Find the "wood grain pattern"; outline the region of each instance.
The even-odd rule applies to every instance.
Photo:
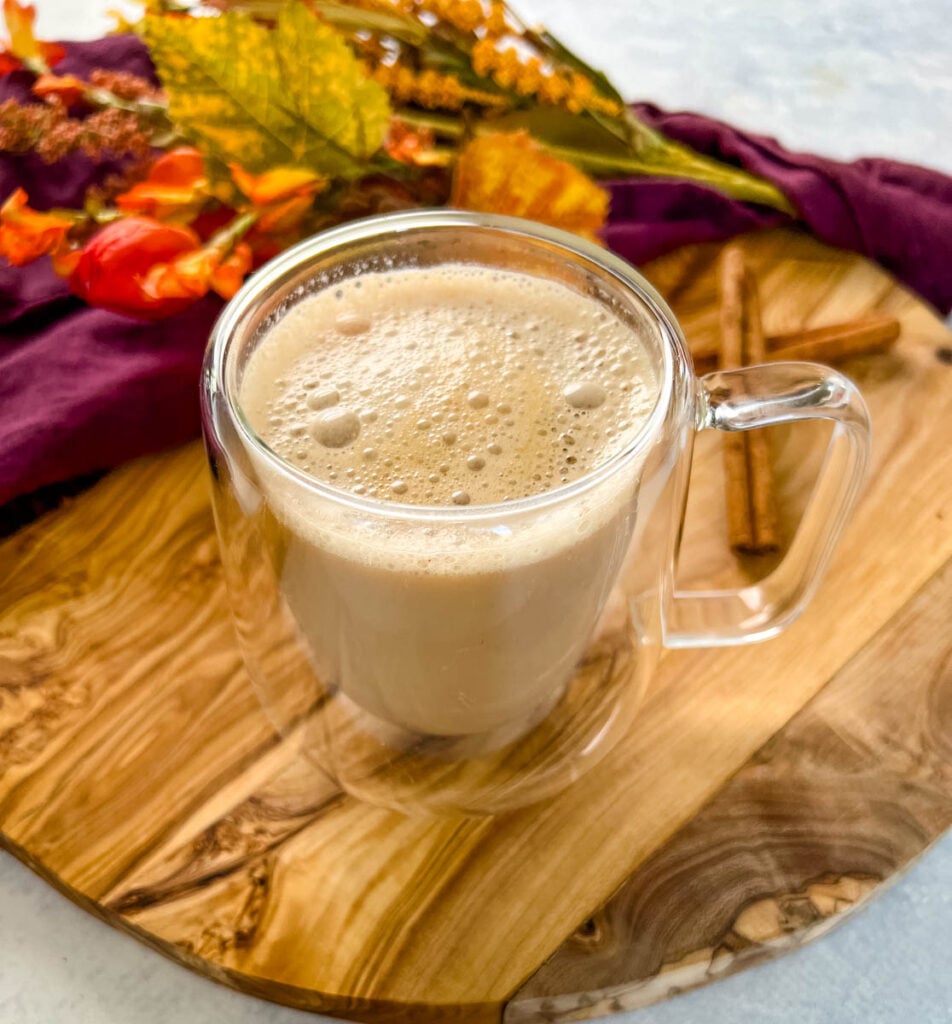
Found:
[[[492,820],[418,820],[359,804],[299,760],[294,735],[278,742],[257,707],[237,655],[225,604],[198,445],[123,468],[81,497],[0,544],[0,842],[86,906],[187,965],[234,986],[294,1005],[367,1020],[574,1019],[648,1001],[809,937],[909,861],[948,825],[952,753],[941,731],[949,716],[948,602],[952,593],[952,452],[944,425],[952,422],[952,369],[935,358],[950,337],[935,317],[876,268],[790,231],[747,238],[745,250],[760,278],[765,330],[771,335],[885,310],[901,318],[904,333],[892,351],[845,364],[868,396],[876,432],[874,478],[813,606],[784,636],[766,645],[731,651],[677,652],[664,660],[629,737],[598,767],[555,800]],[[764,571],[765,560],[736,561],[728,552],[717,439],[702,436],[693,472],[681,571],[684,585],[730,584]],[[696,247],[655,263],[649,273],[672,301],[690,339],[708,339],[717,329],[715,247]],[[771,435],[786,537],[796,525],[824,438],[777,429]],[[670,912],[683,885],[691,886],[696,914]],[[862,774],[855,795],[832,780]],[[798,791],[778,787],[777,779],[803,778]]]
[[[952,578],[952,565],[947,564],[789,724],[762,747],[695,817],[644,863],[598,912],[584,922],[510,1001],[505,1018],[507,1024],[574,1019],[581,1008],[589,1015],[632,1009],[731,973],[816,937],[865,902],[878,886],[904,869],[934,838],[952,825]]]

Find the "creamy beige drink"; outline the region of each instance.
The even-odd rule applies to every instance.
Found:
[[[256,457],[266,500],[281,532],[280,585],[323,683],[378,718],[418,733],[454,736],[528,727],[555,702],[583,652],[612,586],[632,530],[638,466],[572,499],[506,515],[479,515],[480,506],[507,505],[578,481],[627,447],[655,405],[657,383],[648,354],[634,331],[599,302],[556,282],[507,271],[455,264],[364,275],[301,299],[269,329],[244,370],[240,394],[243,411],[260,438],[288,463],[331,488],[390,506],[388,515],[294,485]],[[428,506],[428,513],[400,516],[400,506]]]

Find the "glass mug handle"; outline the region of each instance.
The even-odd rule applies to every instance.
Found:
[[[732,590],[674,592],[666,618],[664,645],[670,648],[682,648],[738,645],[766,639],[779,633],[802,611],[814,593],[865,480],[871,449],[871,428],[867,407],[857,388],[847,377],[825,366],[798,362],[759,365],[708,374],[698,380],[698,429],[738,431],[809,419],[832,420],[833,431],[819,476],[794,539],[782,561],[766,578],[752,585]]]

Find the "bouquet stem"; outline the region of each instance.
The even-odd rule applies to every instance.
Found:
[[[632,141],[621,151],[600,151],[593,148],[552,143],[542,139],[549,152],[600,178],[635,175],[691,181],[707,185],[735,199],[767,206],[794,217],[798,213],[783,193],[771,183],[743,170],[706,157],[681,144],[668,139],[633,118]],[[402,108],[396,111],[397,117],[413,126],[427,129],[442,137],[459,140],[467,136],[488,134],[498,130],[498,126],[486,120],[469,123],[451,116]]]

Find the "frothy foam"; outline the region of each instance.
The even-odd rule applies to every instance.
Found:
[[[314,477],[353,493],[405,504],[460,506],[496,503],[541,493],[580,478],[624,448],[649,414],[658,388],[648,355],[632,329],[595,301],[560,284],[522,274],[464,265],[368,274],[304,298],[270,329],[245,369],[240,398],[251,425],[277,454]]]

